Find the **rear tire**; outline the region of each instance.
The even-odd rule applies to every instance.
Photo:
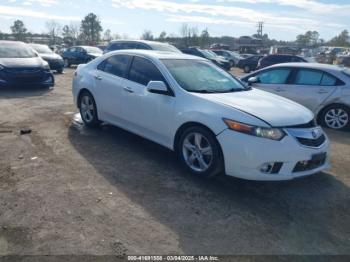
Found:
[[[244,72],[246,73],[250,73],[251,69],[250,70],[250,66],[244,66]]]
[[[319,121],[322,126],[332,129],[337,130],[349,130],[350,128],[350,108],[346,107],[347,106],[335,104],[327,107],[321,111],[319,118]]]
[[[193,126],[186,129],[180,136],[178,143],[176,147],[177,154],[183,166],[190,172],[198,176],[209,178],[219,174],[224,171],[224,163],[222,154],[220,146],[215,136],[207,129],[203,127],[199,126]]]
[[[95,101],[91,93],[87,91],[84,91],[80,94],[79,99],[79,106],[81,117],[85,125],[89,127],[96,127],[100,125],[100,122],[98,118],[97,109]]]

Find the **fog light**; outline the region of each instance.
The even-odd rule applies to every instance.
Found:
[[[265,163],[260,167],[260,171],[263,173],[271,173],[272,169],[274,164],[272,163]]]
[[[283,163],[281,162],[273,162],[269,163],[264,163],[260,168],[260,172],[267,174],[278,174],[280,171],[283,165]]]

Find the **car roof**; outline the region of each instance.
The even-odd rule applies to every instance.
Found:
[[[113,40],[109,43],[111,44],[112,43],[116,43],[121,42],[119,43],[128,42],[143,43],[149,45],[169,45],[171,44],[161,42],[145,40],[130,40],[127,39],[123,40]]]
[[[336,71],[340,71],[344,69],[340,66],[326,64],[316,63],[309,63],[299,62],[296,62],[292,63],[286,63],[276,64],[268,67],[268,68],[283,67],[303,68],[325,70]]]
[[[0,40],[0,44],[22,44],[20,45],[26,44],[24,42],[20,41],[16,41],[4,40]]]
[[[132,49],[128,50],[121,50],[113,51],[107,54],[120,54],[137,55],[141,55],[148,58],[153,59],[179,59],[200,60],[206,60],[206,59],[199,57],[181,53],[170,52],[162,51],[149,50],[135,49],[136,50]]]

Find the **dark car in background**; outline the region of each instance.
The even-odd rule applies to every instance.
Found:
[[[209,50],[205,50],[195,47],[189,47],[191,48],[181,49],[181,50],[183,53],[192,55],[200,57],[205,58],[213,62],[213,63],[226,70],[230,70],[231,66],[229,61],[216,55],[217,54],[213,53]]]
[[[49,65],[51,70],[54,70],[58,72],[58,73],[62,73],[63,72],[64,64],[63,58],[59,55],[53,52],[47,45],[35,44],[29,44],[39,55],[39,56],[47,62],[48,62]]]
[[[106,48],[105,47],[104,53],[107,53],[112,51],[128,49],[135,49],[150,50],[163,51],[170,52],[181,53],[181,51],[175,47],[169,44],[154,41],[136,40],[115,40],[110,42]]]
[[[251,55],[239,60],[236,66],[237,67],[241,69],[246,73],[248,73],[252,71],[255,71],[257,68],[259,60],[264,56],[261,55]]]
[[[22,42],[12,41],[0,41],[0,87],[49,87],[54,86],[54,77],[50,70],[49,64],[45,61],[28,45]]]
[[[65,50],[62,54],[63,60],[64,58],[64,63],[65,67],[70,67],[71,65],[75,65],[84,64],[89,62],[98,57],[102,55],[102,50],[96,47],[86,46],[74,46]]]
[[[258,63],[257,69],[261,69],[275,64],[285,63],[296,62],[308,62],[308,61],[301,57],[293,55],[267,55],[260,59],[260,60]]]

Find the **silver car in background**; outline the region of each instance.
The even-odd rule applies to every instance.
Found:
[[[247,75],[240,79],[255,88],[270,92],[290,99],[303,105],[313,111],[319,123],[324,126],[332,129],[343,130],[350,128],[350,68],[314,63],[286,63],[271,66]]]

